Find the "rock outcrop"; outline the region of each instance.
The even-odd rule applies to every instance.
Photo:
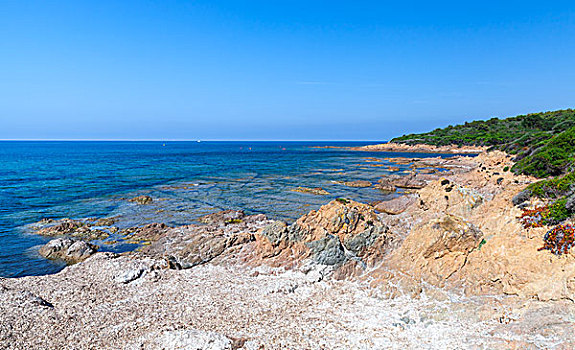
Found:
[[[376,211],[392,215],[396,215],[401,213],[405,211],[409,207],[418,202],[419,196],[415,194],[406,194],[408,195],[403,195],[387,201],[378,202],[375,206]]]
[[[289,226],[280,222],[274,222],[262,230],[258,238],[259,246],[262,255],[268,257],[279,255],[289,255],[298,259],[310,257],[317,263],[327,265],[340,265],[349,261],[358,262],[363,265],[372,261],[376,255],[384,254],[389,243],[393,238],[387,227],[379,221],[372,207],[368,205],[344,199],[335,200],[315,211],[308,213]]]
[[[50,241],[39,249],[39,254],[46,258],[54,260],[60,259],[65,261],[66,263],[71,264],[83,261],[97,252],[98,248],[97,246],[84,241],[69,239],[71,238],[57,238]]]
[[[460,217],[448,215],[426,223],[413,229],[400,248],[392,255],[390,266],[394,267],[407,274],[416,280],[423,279],[435,285],[443,287],[445,282],[457,272],[461,270],[468,260],[469,253],[478,248],[483,238],[483,233],[471,223]]]
[[[203,225],[190,225],[167,229],[163,227],[158,230],[162,233],[154,236],[155,240],[150,245],[142,247],[141,252],[148,256],[165,259],[171,268],[180,269],[185,269],[209,262],[216,258],[220,257],[230,248],[242,245],[254,240],[254,234],[270,222],[264,215],[245,216],[243,212],[229,210],[204,216],[201,220],[207,224]]]

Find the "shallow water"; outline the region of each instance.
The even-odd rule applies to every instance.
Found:
[[[49,240],[31,233],[30,225],[44,218],[81,218],[119,216],[117,226],[121,228],[151,222],[164,222],[171,225],[189,224],[203,214],[225,209],[242,209],[249,213],[263,213],[271,217],[291,222],[301,215],[326,203],[334,198],[343,197],[365,202],[382,200],[390,196],[374,188],[353,188],[342,185],[337,181],[369,180],[375,183],[382,175],[389,174],[388,165],[398,166],[380,159],[386,157],[403,156],[402,154],[348,151],[343,149],[312,148],[315,146],[357,146],[369,143],[333,142],[65,142],[7,142],[0,142],[0,276],[10,277],[51,273],[59,271],[64,265],[41,258],[36,254],[37,246]],[[320,196],[290,191],[299,186],[325,188],[331,195]],[[137,205],[125,199],[145,193],[155,199],[151,205]],[[122,251],[133,249],[133,244],[102,245],[103,250]],[[409,168],[405,165],[400,165],[400,172]],[[381,161],[368,160],[373,156]],[[423,157],[435,155],[418,154]]]

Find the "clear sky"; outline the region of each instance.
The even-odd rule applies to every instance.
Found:
[[[469,120],[575,107],[575,1],[315,1],[311,0],[219,1],[130,1],[0,0],[0,139],[145,139],[384,140],[408,132],[421,131]]]

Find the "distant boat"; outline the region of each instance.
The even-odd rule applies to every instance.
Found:
[[[197,140],[198,143],[202,142],[200,141],[202,140]]]

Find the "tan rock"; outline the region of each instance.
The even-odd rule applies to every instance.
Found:
[[[391,200],[379,202],[374,208],[378,211],[392,215],[396,215],[401,213],[405,211],[408,207],[416,203],[419,197],[416,195],[405,195],[398,197]]]
[[[411,276],[416,279],[423,279],[435,285],[443,286],[445,282],[465,265],[469,253],[478,247],[484,234],[476,227],[462,218],[450,215],[442,217],[414,228],[398,250],[391,255],[390,265]]]

